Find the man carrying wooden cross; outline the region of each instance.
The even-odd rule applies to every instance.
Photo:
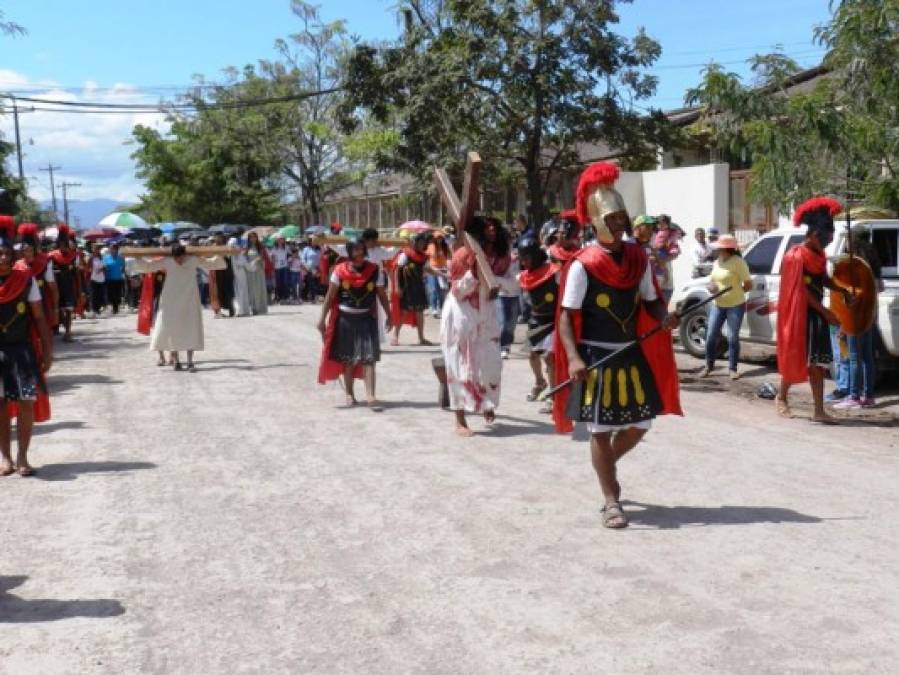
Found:
[[[465,180],[464,201],[460,203],[444,170],[438,169],[435,178],[446,208],[465,244],[456,251],[449,266],[450,290],[445,303],[441,323],[441,344],[445,364],[450,407],[455,413],[457,434],[464,437],[473,436],[466,419],[466,413],[483,414],[486,422],[491,425],[495,420],[495,411],[499,403],[502,365],[500,353],[500,332],[495,301],[500,288],[517,289],[517,281],[510,275],[511,257],[509,236],[497,219],[473,216],[477,190],[477,176],[481,161],[477,153],[469,153]]]

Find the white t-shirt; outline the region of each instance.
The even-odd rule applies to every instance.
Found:
[[[288,266],[288,258],[289,252],[287,248],[274,247],[269,252],[269,254],[275,269],[281,269]]]
[[[103,262],[101,258],[91,258],[91,282],[104,283],[105,281],[105,275]]]
[[[39,288],[37,284],[32,281],[28,292],[27,301],[30,303],[38,303],[42,301],[42,296]]]
[[[53,270],[53,264],[48,264],[45,269],[44,275],[43,275],[45,283],[51,283],[55,282],[55,276]]]
[[[578,310],[582,308],[589,281],[589,275],[581,260],[573,260],[568,272],[564,295],[562,299],[562,308]],[[647,264],[639,285],[640,294],[644,302],[651,302],[658,299],[652,277],[651,266]]]

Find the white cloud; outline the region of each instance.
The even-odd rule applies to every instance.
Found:
[[[163,130],[167,128],[163,115],[156,113],[95,114],[28,111],[29,106],[46,107],[40,104],[20,101],[20,128],[24,158],[24,172],[29,181],[31,195],[42,200],[50,198],[49,172],[39,170],[52,163],[63,168],[54,175],[56,184],[64,181],[83,184],[71,190],[72,197],[78,199],[107,198],[132,202],[144,189],[134,174],[134,162],[129,158],[135,147],[126,144],[131,138],[131,131],[137,123]],[[108,88],[89,80],[78,93],[62,89],[54,82],[34,81],[15,71],[0,69],[0,90],[28,90],[19,96],[77,102],[85,101],[122,104],[158,104],[158,97],[142,94],[126,83],[116,83]],[[0,115],[0,130],[5,140],[14,141],[13,115]],[[13,155],[7,168],[15,172],[15,159]]]

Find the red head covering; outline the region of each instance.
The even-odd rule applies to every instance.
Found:
[[[793,215],[793,222],[796,227],[806,221],[808,216],[819,210],[826,209],[831,218],[841,212],[843,208],[839,201],[829,197],[814,197],[801,204],[796,210]]]
[[[11,247],[15,238],[16,230],[15,220],[12,216],[3,214],[5,215],[0,215],[0,243],[5,245]]]
[[[34,223],[21,223],[18,228],[18,236],[20,241],[30,245],[33,247],[37,248],[38,230],[38,225]]]
[[[583,225],[590,223],[590,218],[587,205],[587,200],[590,193],[594,188],[601,185],[610,187],[619,179],[620,171],[618,165],[608,162],[599,162],[591,165],[582,173],[579,179],[576,192],[576,215],[579,222]]]

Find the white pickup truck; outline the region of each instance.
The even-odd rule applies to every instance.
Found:
[[[751,243],[743,253],[753,278],[753,288],[747,294],[747,310],[740,333],[741,340],[774,346],[776,339],[776,312],[772,310],[778,301],[781,262],[786,251],[803,242],[805,227],[786,227],[768,233]],[[870,230],[872,243],[878,252],[882,267],[882,277],[885,288],[879,295],[875,349],[879,365],[885,370],[899,369],[899,220],[860,220],[852,224],[852,229],[865,228]],[[680,330],[680,339],[686,351],[697,357],[704,357],[708,312],[698,311],[683,321]],[[690,281],[679,290],[678,309],[685,309],[709,296],[709,277],[704,277]],[[825,252],[831,260],[847,251],[846,224],[838,222],[834,240]],[[726,348],[726,341],[722,340],[722,348]]]

